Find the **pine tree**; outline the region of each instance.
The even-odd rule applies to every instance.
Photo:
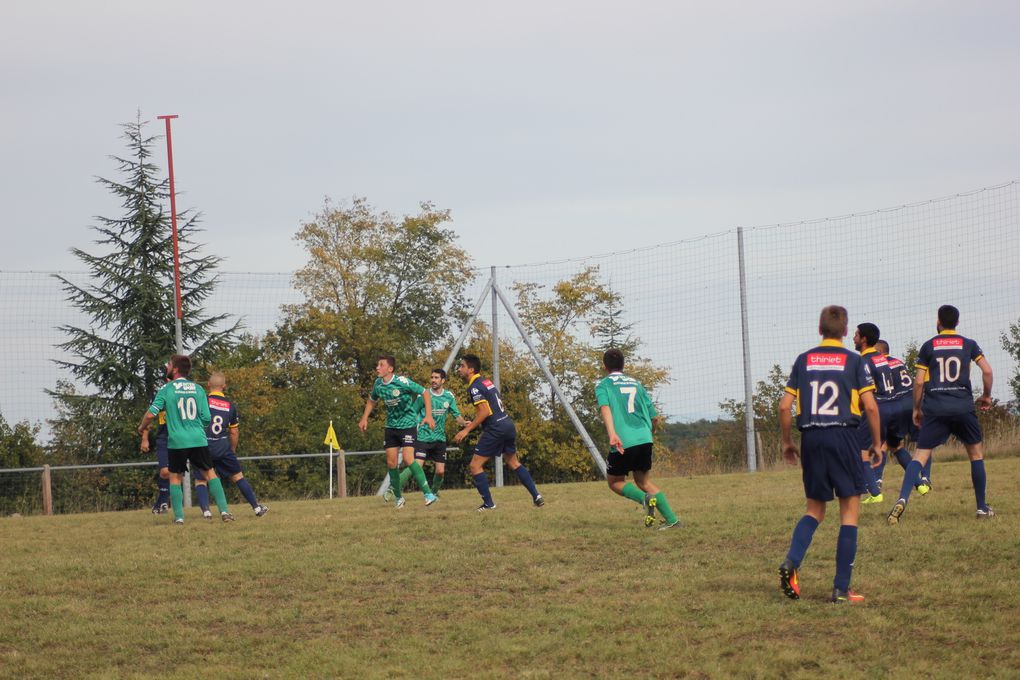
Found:
[[[124,215],[118,218],[97,217],[95,245],[103,249],[102,255],[75,248],[71,250],[87,267],[91,282],[81,286],[58,274],[69,301],[89,317],[88,327],[66,325],[59,327],[69,338],[58,346],[74,358],[56,362],[69,372],[78,389],[62,381],[53,392],[60,415],[53,421],[55,441],[77,441],[94,455],[81,451],[81,456],[108,460],[102,452],[112,447],[121,451],[129,442],[117,440],[131,436],[133,425],[162,383],[166,361],[175,349],[175,305],[173,281],[173,249],[170,216],[164,207],[169,197],[168,181],[159,177],[159,169],[151,160],[154,144],[162,137],[145,135],[141,118],[122,126],[128,149],[126,157],[113,156],[123,180],[97,179],[101,184],[122,200]],[[229,345],[240,324],[224,314],[208,316],[202,306],[217,284],[216,270],[221,258],[200,255],[200,246],[191,239],[198,230],[199,215],[187,211],[179,215],[179,246],[183,313],[182,330],[184,349],[199,362]],[[76,421],[97,433],[96,438],[74,426],[75,433],[66,431]]]

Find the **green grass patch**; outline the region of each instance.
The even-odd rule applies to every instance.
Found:
[[[1020,556],[1020,458],[989,461],[989,500],[1000,516],[989,522],[976,521],[967,462],[935,463],[933,494],[913,498],[899,527],[884,524],[902,473],[893,463],[888,469],[886,504],[864,507],[853,587],[867,595],[867,604],[854,607],[829,606],[838,518],[836,506],[817,532],[801,573],[803,600],[791,603],[779,593],[776,572],[803,507],[799,470],[659,479],[686,528],[663,532],[643,528],[636,506],[595,483],[541,486],[548,505],[536,510],[520,486],[494,490],[499,509],[479,516],[474,491],[445,491],[438,505],[426,509],[419,494],[400,512],[375,497],[328,501],[276,502],[266,518],[256,519],[247,507],[235,507],[236,523],[205,522],[190,508],[184,528],[144,511],[0,519],[0,677],[410,678],[741,677],[1016,677],[1020,670],[1020,593],[1016,586]]]

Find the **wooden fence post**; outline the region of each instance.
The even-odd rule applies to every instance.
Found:
[[[52,490],[51,481],[51,472],[49,464],[44,464],[42,474],[42,493],[43,511],[44,515],[53,515],[53,510]]]
[[[342,448],[338,451],[337,472],[337,480],[338,494],[340,498],[347,498],[347,493],[346,470],[345,452]]]

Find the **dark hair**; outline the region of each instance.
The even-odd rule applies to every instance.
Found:
[[[430,372],[433,374],[438,374],[442,377],[443,381],[447,379],[447,374],[445,370],[441,368],[435,368]]]
[[[847,311],[844,307],[836,305],[831,305],[824,308],[820,314],[819,327],[819,332],[825,339],[841,339],[846,333],[848,321],[848,316]]]
[[[951,330],[955,330],[958,324],[960,314],[958,309],[951,305],[944,305],[938,308],[938,321],[944,329]]]
[[[180,376],[189,377],[191,372],[192,364],[190,357],[186,355],[179,354],[171,355],[170,362],[171,367],[177,371]]]
[[[604,353],[603,360],[604,366],[611,371],[621,371],[624,366],[624,356],[621,350],[615,348],[611,348]]]
[[[882,339],[880,339],[875,343],[876,349],[878,345],[882,345],[886,348],[883,351],[884,354],[890,354],[890,348],[888,342]]]
[[[479,373],[481,369],[481,363],[479,357],[473,354],[466,354],[461,356],[461,361],[471,369],[474,373]]]
[[[381,354],[377,357],[377,361],[386,361],[392,369],[396,369],[396,358],[392,355]]]
[[[880,331],[876,324],[868,322],[857,325],[860,335],[866,342],[869,347],[873,347],[880,338]]]

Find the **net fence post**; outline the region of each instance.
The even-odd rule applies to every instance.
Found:
[[[51,476],[51,472],[49,464],[44,464],[41,477],[43,513],[45,515],[53,515],[52,481]]]
[[[745,261],[744,251],[743,228],[737,227],[737,239],[741,324],[745,403],[745,439],[747,466],[748,472],[755,472],[757,468],[756,454],[752,381],[750,363],[750,355],[748,321]]]
[[[498,392],[500,390],[499,361],[498,301],[496,290],[496,266],[491,266],[491,275],[492,288],[491,299],[492,331],[492,372],[493,382]],[[504,486],[503,456],[500,454],[495,457],[495,482],[497,487]]]
[[[337,459],[337,482],[338,494],[340,498],[347,498],[346,461],[345,450],[341,448],[338,450]]]

